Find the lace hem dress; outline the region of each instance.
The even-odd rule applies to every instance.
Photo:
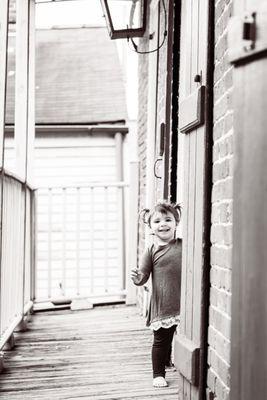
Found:
[[[180,239],[174,239],[166,245],[161,245],[157,246],[153,245],[146,249],[141,260],[139,271],[139,280],[134,283],[138,286],[144,285],[151,274],[152,280],[152,291],[146,324],[155,330],[159,329],[161,327],[171,327],[177,323],[177,317],[180,313],[181,274],[182,243]]]
[[[160,329],[160,328],[164,328],[167,329],[173,326],[174,325],[179,325],[180,321],[180,319],[179,315],[175,315],[177,316],[173,316],[169,317],[159,320],[152,322],[150,324],[149,328],[156,331]]]

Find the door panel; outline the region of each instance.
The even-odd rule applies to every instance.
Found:
[[[234,16],[230,26],[229,39],[232,46],[230,50],[234,67],[234,113],[235,151],[234,194],[233,213],[234,217],[233,246],[232,301],[231,361],[231,386],[230,395],[232,400],[249,400],[253,398],[260,399],[266,398],[267,388],[267,350],[266,343],[267,331],[266,304],[267,272],[266,268],[267,252],[266,242],[267,238],[267,177],[266,173],[267,155],[267,138],[266,134],[267,116],[267,88],[266,79],[267,62],[266,51],[261,51],[262,45],[267,43],[267,8],[266,1],[248,1],[245,8],[244,0],[235,2]],[[244,23],[245,13],[252,8],[255,13],[256,35],[253,48],[244,53],[243,48],[246,44],[243,39],[242,33],[234,40],[232,27],[237,22],[241,28]]]
[[[203,271],[206,267],[206,257],[204,253],[205,209],[204,199],[206,195],[209,176],[205,176],[205,165],[208,155],[206,151],[207,147],[207,124],[204,118],[207,106],[205,88],[207,84],[208,68],[208,30],[209,2],[205,0],[183,0],[182,5],[181,50],[181,67],[179,93],[182,105],[179,112],[180,130],[179,135],[183,135],[183,191],[182,195],[183,215],[183,246],[182,269],[181,318],[180,330],[175,340],[175,363],[182,377],[181,399],[193,400],[202,398],[202,393],[199,389],[200,381],[200,351],[202,344],[201,334],[203,321],[201,320],[203,299],[204,293],[203,288],[207,282],[203,282]]]

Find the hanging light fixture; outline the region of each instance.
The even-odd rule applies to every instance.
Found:
[[[147,0],[101,0],[102,7],[111,39],[117,39],[126,38],[139,37],[143,36],[146,28],[146,20]]]

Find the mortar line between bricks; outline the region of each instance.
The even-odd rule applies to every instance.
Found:
[[[230,226],[232,227],[233,223],[232,225],[232,222],[224,223],[226,222],[215,222],[213,221],[212,225],[216,227],[219,226],[227,227]],[[222,204],[221,202],[220,204]]]
[[[209,346],[219,359],[229,368],[230,366],[230,364],[222,358],[218,352],[211,346],[209,344]]]
[[[232,249],[232,245],[218,244],[220,243],[216,244],[216,246],[214,245],[211,246],[214,248],[216,248],[225,250]],[[215,204],[214,202],[213,204]]]
[[[219,79],[218,78],[214,84],[214,89],[216,89],[216,88],[226,76],[229,72],[233,70],[233,68],[231,65],[229,68],[225,70],[223,74],[221,75]],[[217,64],[215,62],[215,68]],[[220,62],[217,63],[220,64]],[[229,87],[228,90],[230,89]]]
[[[226,337],[218,330],[213,326],[211,325],[208,327],[213,329],[212,330],[216,331],[216,334],[221,337],[225,340],[230,344],[231,342],[231,340]],[[214,346],[209,345],[212,347]]]
[[[222,288],[218,288],[218,287],[212,284],[211,283],[211,287],[224,294],[228,295],[228,297],[231,297],[232,294],[230,294],[232,293]]]
[[[227,200],[223,198],[224,199],[218,200],[220,203],[220,204],[224,204],[229,205],[229,203],[232,204],[233,203],[233,199],[231,199]]]
[[[220,123],[221,120],[225,119],[228,115],[233,114],[233,110],[231,109],[229,109],[224,115],[215,120],[213,126],[214,126],[219,123]]]
[[[233,92],[233,88],[232,87],[230,88],[226,91],[225,91],[223,95],[218,98],[214,103],[213,106],[214,104],[214,108],[219,105],[220,102],[222,102],[222,99],[226,98],[229,93]],[[224,117],[228,114],[227,113],[222,116],[219,118],[226,118]],[[219,119],[217,120],[216,121],[216,122],[220,120]],[[230,112],[229,109],[228,111]]]
[[[233,128],[230,128],[228,131],[221,136],[214,140],[214,145],[215,147],[217,143],[219,144],[232,137],[233,137],[234,132]],[[214,125],[215,128],[218,128],[215,126],[220,124],[220,123],[219,119]],[[230,115],[232,115],[229,113],[223,117],[224,119]],[[231,153],[227,154],[230,156],[233,154]]]
[[[211,268],[220,269],[218,270],[229,271],[227,272],[232,273],[232,270],[229,268],[220,266],[216,264],[212,264],[211,267]]]
[[[213,186],[222,182],[225,182],[227,180],[231,180],[229,179],[233,180],[233,176],[227,176],[226,178],[219,180],[213,183]],[[233,198],[232,197],[230,198],[229,199],[229,200]],[[226,200],[227,200],[227,198],[223,198]]]
[[[211,309],[212,308],[217,312],[226,318],[230,321],[231,321],[231,316],[230,318],[229,314],[226,313],[216,306],[212,304],[210,304]]]
[[[230,390],[230,388],[229,388],[218,374],[217,371],[216,371],[211,367],[213,366],[209,366],[209,370],[211,370],[211,372],[215,375],[217,379],[219,379],[222,384],[223,385],[225,389]]]

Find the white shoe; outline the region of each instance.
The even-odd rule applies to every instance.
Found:
[[[164,377],[160,376],[159,376],[153,379],[153,386],[156,387],[164,387],[168,386],[168,385]]]

